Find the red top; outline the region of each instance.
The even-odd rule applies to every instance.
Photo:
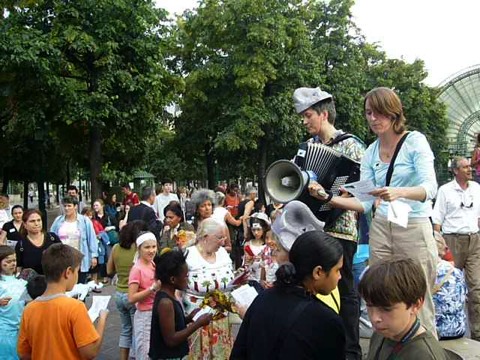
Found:
[[[235,217],[238,215],[238,207],[240,200],[238,195],[236,194],[234,195],[226,194],[225,202],[225,206],[232,216]]]
[[[129,193],[131,194],[125,195],[125,196],[123,200],[123,205],[125,205],[129,204],[133,206],[135,206],[139,204],[140,202],[139,198],[137,194],[133,192]]]

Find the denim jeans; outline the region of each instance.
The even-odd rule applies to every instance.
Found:
[[[132,343],[133,333],[133,319],[136,309],[135,305],[128,303],[128,293],[116,291],[115,298],[116,306],[120,314],[121,326],[119,341],[119,348],[128,348],[133,349]]]

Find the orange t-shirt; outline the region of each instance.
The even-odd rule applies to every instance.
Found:
[[[91,344],[100,338],[90,319],[85,306],[81,301],[64,296],[60,296],[48,300],[46,299],[38,298],[26,306],[23,314],[19,333],[17,349],[19,356],[26,355],[30,355],[32,359],[47,359],[51,360],[64,359],[81,359],[78,348]]]

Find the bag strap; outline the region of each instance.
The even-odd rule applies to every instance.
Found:
[[[392,174],[393,176],[394,165],[396,158],[403,144],[409,133],[408,131],[406,134],[404,134],[397,144],[395,151],[391,160],[390,163],[386,176],[386,185],[384,186],[389,186],[391,180]]]
[[[444,284],[451,276],[452,275],[455,268],[452,266],[439,283],[434,285],[433,289],[432,294],[436,294],[442,287]]]
[[[298,319],[299,316],[310,303],[308,299],[307,301],[302,301],[298,303],[290,314],[286,323],[286,325],[279,335],[275,342],[275,344],[272,349],[270,358],[275,358],[279,354],[285,339],[290,332],[292,327]]]

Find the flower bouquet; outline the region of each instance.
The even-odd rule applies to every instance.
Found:
[[[213,320],[217,320],[227,316],[229,312],[234,312],[231,299],[229,295],[217,289],[213,291],[206,294],[200,307],[201,308],[210,307],[215,311],[213,315]]]
[[[184,249],[195,244],[196,234],[192,231],[180,230],[176,235],[176,243],[179,249]]]

